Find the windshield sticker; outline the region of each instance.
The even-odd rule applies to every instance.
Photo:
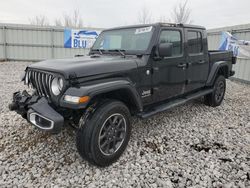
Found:
[[[148,27],[140,28],[136,29],[135,34],[140,34],[144,33],[151,32],[152,28],[152,26]]]

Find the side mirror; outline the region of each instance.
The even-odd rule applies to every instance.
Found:
[[[172,55],[173,44],[171,43],[160,43],[158,47],[159,56],[162,57],[171,57]]]

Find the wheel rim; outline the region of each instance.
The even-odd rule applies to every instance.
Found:
[[[111,155],[115,153],[121,146],[124,141],[126,133],[127,126],[126,121],[123,115],[116,113],[117,114],[113,114],[107,118],[103,124],[100,130],[98,141],[99,148],[103,155]]]
[[[225,85],[223,81],[219,81],[221,82],[218,82],[215,92],[215,98],[217,102],[220,102],[222,99],[224,95],[225,89]]]

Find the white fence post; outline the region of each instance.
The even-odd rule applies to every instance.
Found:
[[[54,58],[55,57],[54,50],[54,44],[55,46],[54,41],[54,30],[52,27],[51,32],[51,58]]]
[[[4,61],[7,61],[8,60],[7,53],[7,48],[6,33],[6,26],[3,26],[3,32],[2,30],[3,34],[3,57]]]

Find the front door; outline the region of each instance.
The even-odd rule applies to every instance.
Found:
[[[168,57],[155,58],[152,64],[153,76],[152,74],[153,86],[153,93],[154,101],[160,101],[171,98],[184,93],[185,89],[186,71],[186,62],[184,50],[184,42],[183,44],[184,39],[183,28],[163,28],[160,33],[159,40],[158,38],[158,43],[172,43],[172,56]]]

